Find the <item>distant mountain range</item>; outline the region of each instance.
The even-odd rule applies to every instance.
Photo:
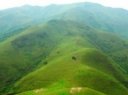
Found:
[[[33,6],[24,6],[0,11],[0,94],[3,95],[42,95],[128,95],[128,11],[123,9],[106,7],[98,4],[87,2],[89,3],[79,3],[63,5],[50,5],[45,7]]]

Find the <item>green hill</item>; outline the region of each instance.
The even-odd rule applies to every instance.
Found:
[[[113,64],[109,61],[108,62],[106,61],[102,62],[102,58],[104,59],[104,56],[102,55],[99,60],[97,57],[100,56],[100,53],[96,52],[97,56],[93,57],[95,61],[94,61],[95,63],[89,61],[92,61],[92,59],[87,58],[88,52],[92,52],[91,55],[94,56],[95,54],[95,50],[91,49],[84,49],[86,50],[79,51],[75,53],[65,56],[53,61],[49,61],[48,60],[49,64],[43,67],[36,71],[31,73],[25,77],[21,79],[17,84],[16,82],[15,89],[16,91],[21,92],[26,90],[30,90],[40,88],[52,88],[52,90],[55,86],[57,91],[58,91],[57,89],[62,87],[63,88],[82,87],[82,88],[87,87],[101,92],[110,95],[124,95],[128,94],[127,89],[118,81],[114,77],[114,75],[110,75],[111,74],[108,69],[114,69],[116,68],[112,66],[109,64]],[[91,64],[101,64],[99,63],[108,65],[111,67],[107,68],[107,65],[103,70],[101,69],[99,69],[99,66],[88,66],[89,62]],[[119,74],[119,72],[117,71],[113,71],[113,73]],[[71,58],[73,57],[74,55],[76,59]],[[97,61],[95,59],[96,57]],[[102,68],[102,64],[101,66],[101,68]],[[106,71],[103,71],[105,70],[106,68]],[[86,56],[83,55],[85,54]],[[109,74],[108,73],[109,71]]]
[[[97,37],[95,41],[92,37],[98,35],[112,35],[108,33],[99,32],[93,28],[70,21],[64,21],[52,20],[45,24],[32,27],[26,30],[18,35],[12,37],[1,44],[0,58],[2,59],[0,63],[1,65],[1,78],[3,78],[1,82],[1,87],[5,87],[5,91],[12,87],[16,80],[24,76],[33,70],[36,71],[28,75],[16,83],[16,92],[20,92],[39,88],[51,86],[51,84],[58,82],[60,80],[69,80],[74,82],[69,82],[70,87],[75,86],[89,87],[89,88],[97,90],[104,93],[108,93],[114,95],[118,95],[118,93],[127,93],[125,86],[127,81],[127,79],[123,73],[121,72],[121,68],[115,63],[105,55],[99,52],[104,52],[104,49],[100,48],[102,46],[106,46],[103,44],[107,41],[104,41],[100,44],[95,42],[95,45],[94,43],[97,39],[100,41],[104,40],[99,37]],[[123,48],[123,40],[119,39],[117,40],[117,36],[112,36],[111,40],[112,39],[116,39],[120,44],[117,48]],[[101,80],[99,84],[97,81],[97,85],[101,85],[99,88],[96,86],[94,86],[95,80]],[[79,71],[86,75],[79,76]],[[110,38],[104,37],[105,40],[109,41]],[[88,77],[85,81],[83,81],[83,77]],[[114,92],[109,92],[108,88],[109,88]],[[105,81],[104,86],[102,85],[102,81]],[[86,80],[88,84],[83,84]],[[44,80],[51,80],[53,81],[41,81]],[[6,70],[7,73],[3,75]],[[41,77],[42,75],[48,77]],[[6,86],[10,84],[11,87]],[[111,43],[106,45],[112,45]],[[107,87],[105,88],[101,88],[105,86]],[[91,78],[92,76],[92,80],[90,80]],[[72,80],[75,78],[76,80]],[[112,81],[112,85],[110,85],[111,83]],[[115,48],[117,47],[112,46]],[[110,49],[113,50],[113,48]],[[78,71],[78,76],[77,74]]]
[[[18,95],[41,95],[43,92],[46,95],[72,95],[70,92],[73,89],[81,88],[81,92],[73,94],[74,95],[128,95],[128,57],[127,53],[128,49],[127,32],[127,17],[128,11],[121,9],[117,9],[105,7],[97,4],[89,3],[77,3],[79,4],[63,5],[52,5],[45,7],[30,6],[26,6],[0,11],[0,63],[0,94],[4,95],[9,94],[15,94],[22,93]],[[7,19],[11,19],[9,23]]]
[[[101,5],[93,3],[80,3],[72,5],[72,6],[74,6],[63,13],[61,14],[57,17],[55,18],[61,19],[72,20],[80,23],[84,23],[99,30],[102,30],[107,32],[111,32],[123,38],[127,38],[128,29],[126,28],[128,24],[127,22],[128,16],[128,11],[123,9],[120,9],[116,8],[118,9],[107,7],[105,7]]]
[[[50,20],[56,19],[63,20],[70,20],[85,24],[89,24],[88,25],[97,29],[102,30],[107,32],[111,32],[123,38],[128,38],[128,27],[127,29],[128,21],[128,11],[123,9],[106,7],[103,6],[95,3],[91,3],[87,2],[85,3],[81,3],[62,5],[57,5],[53,4],[45,7],[34,6],[30,6],[26,5],[27,6],[18,7],[0,11],[0,34],[0,41],[2,41],[8,38],[9,37],[14,35],[20,32],[26,28],[42,23],[44,23]],[[9,23],[8,21],[9,19]]]
[[[64,89],[50,90],[44,89],[39,89],[31,91],[25,92],[17,95],[42,95],[42,93],[46,95],[72,95],[70,94],[75,95],[106,95],[106,94],[93,90],[89,88],[85,88],[78,87],[74,88],[70,88]]]

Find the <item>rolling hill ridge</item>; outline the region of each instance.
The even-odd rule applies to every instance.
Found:
[[[5,95],[15,94],[20,95],[42,95],[43,92],[46,95],[128,95],[128,57],[127,50],[128,52],[127,29],[127,25],[128,11],[121,9],[116,9],[102,6],[98,4],[88,3],[77,3],[79,4],[63,5],[52,5],[45,7],[39,7],[25,6],[17,8],[10,9],[0,12],[0,17],[3,21],[0,24],[1,31],[0,32],[0,36],[1,40],[0,45],[0,94]],[[7,24],[6,18],[10,18],[15,18],[10,21],[13,25]],[[122,14],[122,17],[118,16],[118,14]],[[16,13],[20,13],[18,15],[14,16]],[[4,20],[5,22],[2,27],[2,24]],[[16,23],[14,19],[18,19]]]

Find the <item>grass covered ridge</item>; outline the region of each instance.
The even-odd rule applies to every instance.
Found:
[[[90,88],[102,93],[113,95],[124,95],[128,94],[126,86],[127,80],[126,76],[122,73],[120,67],[112,59],[108,58],[107,53],[114,52],[113,49],[119,50],[123,47],[125,49],[124,45],[125,41],[122,40],[117,37],[110,34],[101,32],[86,25],[82,25],[78,23],[73,21],[51,20],[45,24],[41,24],[34,27],[27,29],[21,33],[12,37],[0,44],[0,58],[1,72],[0,74],[3,81],[0,81],[0,86],[3,87],[11,83],[10,87],[6,86],[8,88],[1,88],[6,91],[15,92],[22,92],[35,89],[39,89],[41,88],[46,89],[50,88],[53,84],[58,84],[62,81],[66,82],[64,88],[65,89],[75,87]],[[114,39],[115,44],[110,43],[108,42]],[[108,38],[103,36],[111,36]],[[103,54],[104,51],[107,54]],[[8,73],[2,73],[6,71]],[[104,37],[97,36],[101,35]],[[116,44],[116,48],[114,45]],[[122,68],[124,71],[126,70]],[[11,91],[10,90],[11,87]]]

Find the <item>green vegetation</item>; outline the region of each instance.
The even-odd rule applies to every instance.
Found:
[[[66,84],[62,86],[67,88],[70,87],[88,87],[104,93],[112,95],[120,95],[120,94],[124,95],[128,93],[126,88],[118,81],[112,76],[102,72],[96,68],[89,67],[85,64],[90,62],[87,61],[89,60],[81,60],[82,55],[81,52],[85,54],[89,51],[93,52],[94,51],[90,49],[86,49],[82,51],[75,54],[75,55],[77,59],[76,61],[72,59],[72,57],[74,54],[74,53],[69,56],[65,56],[59,59],[49,63],[47,66],[43,67],[28,75],[22,79],[17,83],[16,82],[15,89],[16,91],[21,92],[26,90],[30,90],[38,88],[45,88],[50,87],[55,83],[62,80],[66,81]],[[55,85],[51,87],[56,87],[56,85]],[[95,62],[101,61],[99,60],[94,62],[97,63]],[[109,64],[110,62],[106,63]],[[118,72],[114,72],[117,73],[118,75]],[[113,68],[112,66],[111,68]],[[59,83],[61,83],[60,81]]]
[[[128,47],[127,35],[128,29],[126,26],[128,23],[127,18],[128,11],[120,9],[107,8],[97,4],[85,3],[77,3],[79,4],[65,5],[52,5],[45,7],[39,7],[25,6],[15,9],[15,8],[6,10],[4,11],[0,11],[0,29],[1,27],[0,34],[0,94],[4,95],[8,94],[27,95],[87,95],[128,95],[128,53],[127,55]],[[10,22],[5,20],[11,18]],[[70,92],[74,90],[74,94]],[[102,16],[99,19],[99,14]],[[120,22],[120,25],[116,24]]]
[[[17,95],[42,95],[42,93],[46,95],[107,95],[100,92],[87,88],[83,88],[77,87],[75,88],[70,88],[64,89],[60,89],[54,90],[56,89],[52,90],[50,89],[45,90],[47,89],[39,89],[31,91],[25,92]]]

